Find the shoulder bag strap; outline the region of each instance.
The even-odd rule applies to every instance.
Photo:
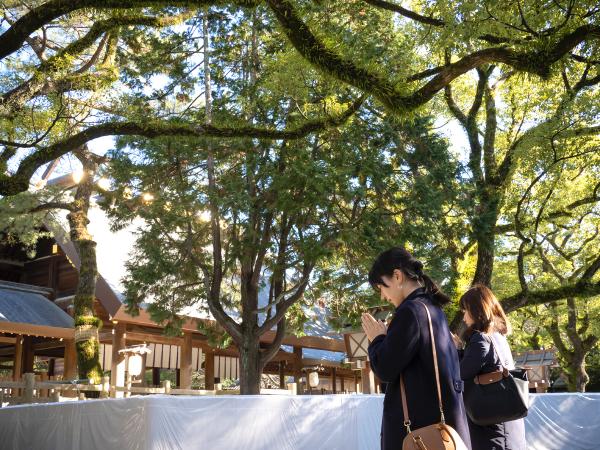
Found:
[[[508,370],[504,363],[500,354],[497,350],[494,339],[493,334],[489,334],[491,335],[488,335],[492,349],[494,354],[497,358],[499,362],[500,367],[504,373]]]
[[[411,422],[409,416],[408,408],[407,404],[406,397],[405,387],[403,379],[403,375],[401,373],[400,378],[400,382],[401,396],[403,412],[404,420],[404,426],[406,427],[407,431],[410,435],[411,430],[410,428]]]
[[[425,304],[425,303],[419,301],[425,309],[427,314],[430,334],[435,374],[436,378],[436,383],[437,391],[439,406],[441,417],[440,422],[445,424],[445,417],[443,409],[443,405],[441,391],[438,363],[437,353],[435,343],[435,337],[433,331],[431,316],[429,310]]]
[[[437,391],[439,407],[441,416],[441,423],[445,424],[445,418],[441,393],[441,389],[439,377],[439,372],[437,354],[435,343],[435,338],[434,336],[432,322],[429,310],[425,304],[419,301],[425,309],[427,314],[430,334],[431,338],[432,351],[433,357]],[[411,424],[407,404],[405,387],[402,373],[400,376],[400,384],[402,404],[404,419],[404,424],[409,434],[411,431],[410,426]]]

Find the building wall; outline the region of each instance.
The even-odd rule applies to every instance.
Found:
[[[180,369],[180,363],[181,347],[176,345],[156,344],[151,343],[147,345],[151,351],[146,357],[146,368],[176,369]],[[238,379],[240,371],[239,366],[239,358],[226,356],[215,355],[215,377],[218,377],[221,381],[227,378],[232,379]],[[112,360],[112,344],[100,344],[100,360],[103,371],[110,371]],[[192,347],[192,371],[199,371],[203,369],[205,355],[201,348]]]

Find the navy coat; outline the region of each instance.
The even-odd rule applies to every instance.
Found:
[[[471,379],[480,374],[490,373],[499,369],[501,365],[510,370],[515,368],[511,352],[506,338],[502,334],[495,332],[492,336],[476,331],[469,338],[460,363],[461,375],[463,380]],[[480,426],[473,423],[469,420],[469,427],[473,450],[526,450],[524,419],[517,420],[489,426]],[[496,354],[490,341],[493,337]]]
[[[445,315],[441,308],[434,304],[430,296],[423,288],[419,288],[409,295],[398,307],[385,335],[376,337],[369,346],[370,364],[375,374],[383,381],[387,383],[384,401],[381,437],[381,449],[386,450],[397,450],[402,448],[402,443],[407,433],[403,425],[404,419],[401,400],[399,377],[403,373],[407,396],[407,401],[412,430],[440,422],[440,416],[428,321],[425,309],[419,301],[425,303],[430,311],[435,337],[443,404],[446,422],[457,431],[469,449],[470,443],[468,426],[462,398],[463,384],[460,377],[459,362],[457,352],[452,340]]]

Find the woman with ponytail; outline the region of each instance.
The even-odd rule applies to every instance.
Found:
[[[455,430],[466,445],[470,449],[469,431],[462,398],[463,384],[461,380],[458,356],[452,340],[446,317],[441,307],[450,300],[423,270],[423,264],[403,248],[395,247],[380,254],[374,262],[369,274],[369,283],[381,296],[395,307],[395,314],[388,327],[368,314],[363,314],[362,319],[363,328],[370,342],[368,350],[371,368],[380,380],[387,383],[384,402],[381,438],[381,449],[386,450],[399,449],[408,433],[404,425],[406,419],[403,412],[400,382],[401,375],[405,388],[405,397],[410,420],[410,429],[414,430],[440,422],[440,411],[428,312],[431,320],[437,358],[442,405],[446,424]]]

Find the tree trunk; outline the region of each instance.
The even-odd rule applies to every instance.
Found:
[[[78,376],[82,379],[91,379],[96,383],[100,382],[103,374],[99,361],[99,345],[98,332],[102,322],[94,316],[93,305],[94,301],[97,276],[96,251],[96,244],[92,239],[87,228],[89,222],[88,215],[89,203],[93,188],[93,176],[95,172],[95,164],[83,161],[84,169],[84,177],[77,189],[74,202],[74,210],[69,213],[67,217],[70,225],[70,237],[78,253],[80,260],[79,277],[74,300],[75,336],[78,366]]]
[[[587,383],[589,382],[589,377],[586,371],[585,354],[581,354],[573,352],[570,356],[571,356],[568,361],[568,366],[565,371],[568,383],[568,390],[571,392],[585,392]]]
[[[240,347],[240,395],[256,395],[260,394],[260,384],[262,371],[263,367],[261,367],[260,347],[258,338],[254,337],[244,337],[245,341],[244,345]]]
[[[493,270],[494,252],[493,244],[489,245],[489,237],[478,239],[478,253],[476,271],[473,280],[473,284],[479,283],[487,286],[491,286],[491,282]]]
[[[575,387],[577,392],[585,392],[587,383],[589,382],[589,377],[586,371],[585,356],[583,356],[580,361],[577,362],[577,367],[574,367],[575,371],[575,383],[576,383]]]
[[[498,212],[500,200],[499,195],[490,195],[482,194],[481,212],[477,216],[473,222],[474,231],[477,242],[477,250],[478,254],[475,274],[473,280],[473,284],[478,283],[491,287],[494,262],[495,227],[498,219]]]
[[[79,280],[74,301],[76,336],[76,345],[79,377],[83,379],[91,379],[98,383],[103,375],[99,359],[99,345],[98,332],[101,326],[101,321],[94,316],[93,305],[95,294],[96,279],[97,275],[96,264],[95,241],[80,241],[76,246],[81,260]]]
[[[577,330],[577,310],[574,298],[568,298],[569,310],[569,323],[566,330],[566,339],[562,335],[559,327],[558,314],[556,304],[551,305],[553,317],[552,321],[546,328],[560,354],[563,365],[563,370],[567,377],[568,390],[571,392],[585,392],[586,386],[589,381],[589,377],[586,371],[585,357],[597,343],[597,339],[593,336],[582,337],[581,334],[585,333],[587,327],[583,330]],[[569,347],[565,341],[567,339]]]

